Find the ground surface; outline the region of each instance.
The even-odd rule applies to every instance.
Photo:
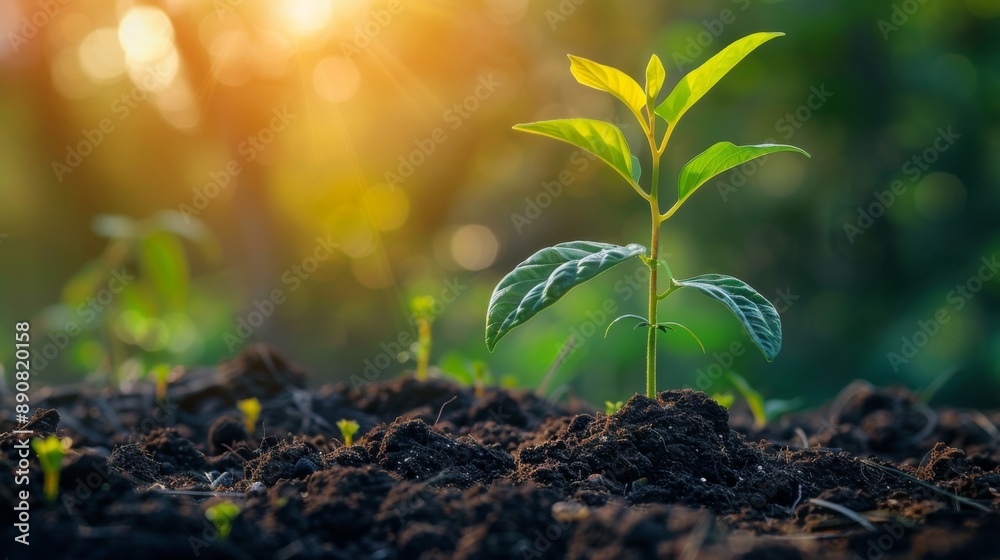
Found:
[[[189,372],[171,386],[169,403],[157,403],[148,387],[126,395],[69,388],[50,391],[26,429],[73,438],[73,451],[64,458],[59,502],[46,506],[38,464],[31,466],[30,549],[15,543],[17,447],[11,420],[0,423],[0,533],[11,558],[289,558],[410,559],[570,558],[585,559],[677,558],[1000,558],[1000,414],[928,408],[907,392],[853,384],[823,409],[791,416],[758,432],[743,413],[730,414],[702,393],[684,390],[662,392],[656,400],[636,395],[610,417],[576,402],[557,407],[526,392],[487,389],[483,397],[441,379],[423,383],[407,378],[371,383],[357,389],[343,384],[308,390],[304,373],[274,352],[259,346],[218,369]],[[232,501],[242,509],[226,539],[220,538],[204,512],[221,501]],[[255,396],[263,403],[262,430],[248,437],[234,403]],[[359,438],[351,448],[341,444],[335,422],[343,417],[360,422]]]

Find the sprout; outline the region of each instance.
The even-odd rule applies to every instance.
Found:
[[[431,325],[433,321],[433,308],[435,301],[433,297],[426,296],[412,298],[410,305],[413,319],[418,327],[417,355],[417,365],[416,378],[425,382],[428,376],[427,370],[431,348]]]
[[[167,389],[170,372],[170,368],[165,364],[159,364],[151,370],[155,378],[156,384],[156,398],[161,401],[165,401],[167,397]]]
[[[472,372],[474,388],[474,394],[477,399],[481,399],[484,398],[484,392],[486,380],[487,378],[486,365],[483,361],[475,361],[472,365]]]
[[[208,508],[205,513],[206,519],[211,522],[222,540],[226,540],[230,533],[232,528],[232,523],[241,511],[240,507],[234,503],[226,501],[214,505]]]
[[[605,410],[606,414],[610,416],[620,410],[623,406],[623,402],[619,400],[614,402],[610,401],[605,401]]]
[[[336,424],[342,435],[345,446],[351,446],[353,442],[353,437],[358,431],[360,426],[355,420],[341,419]]]
[[[57,499],[59,487],[59,477],[61,469],[61,461],[65,451],[63,442],[53,434],[44,439],[34,438],[32,444],[44,474],[44,494],[47,501],[51,503]]]
[[[236,403],[238,408],[243,415],[244,424],[248,434],[253,434],[256,430],[256,424],[261,412],[261,404],[256,397],[252,398],[241,400]]]

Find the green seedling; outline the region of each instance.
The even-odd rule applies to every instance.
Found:
[[[487,367],[485,362],[477,360],[472,363],[472,373],[474,392],[474,396],[478,399],[484,398],[485,394],[485,387],[488,376]]]
[[[609,416],[619,411],[623,406],[623,401],[618,400],[614,402],[610,401],[605,401],[605,413]]]
[[[57,436],[50,435],[44,439],[36,438],[32,441],[32,445],[41,466],[44,477],[43,487],[45,499],[50,503],[54,503],[58,496],[61,462],[65,452],[63,443]]]
[[[211,523],[218,533],[221,540],[226,540],[231,532],[233,522],[241,512],[240,508],[236,503],[225,501],[216,504],[208,508],[205,513],[206,519]]]
[[[341,419],[336,424],[340,431],[345,446],[352,446],[354,436],[358,431],[360,427],[357,421],[345,419]]]
[[[649,249],[635,243],[624,246],[588,241],[571,241],[538,251],[505,276],[494,289],[487,312],[486,345],[492,352],[501,338],[565,295],[569,290],[620,264],[639,258],[650,268],[647,316],[629,315],[624,317],[638,320],[638,327],[646,329],[646,395],[652,398],[656,396],[656,334],[680,325],[658,322],[657,303],[685,286],[723,303],[739,319],[768,362],[778,354],[781,344],[780,316],[769,301],[740,279],[718,274],[708,274],[685,279],[674,278],[665,260],[659,258],[661,226],[707,181],[719,174],[750,161],[777,152],[807,153],[795,146],[772,144],[738,146],[728,142],[716,143],[689,161],[680,171],[676,201],[666,212],[660,210],[660,161],[681,117],[751,51],[783,33],[755,33],[732,43],[701,66],[684,76],[662,102],[656,103],[667,74],[659,58],[654,54],[647,65],[645,89],[623,71],[572,55],[570,71],[580,84],[609,93],[625,104],[638,121],[651,155],[651,177],[647,191],[640,185],[641,171],[638,157],[632,153],[620,128],[607,122],[582,118],[562,119],[515,125],[514,129],[563,141],[590,153],[611,167],[650,206],[651,234]],[[667,272],[666,287],[660,292],[660,266]]]
[[[717,402],[722,407],[727,409],[731,408],[735,401],[735,397],[730,391],[725,393],[716,393],[712,394],[711,399]]]
[[[154,376],[156,384],[156,398],[160,401],[165,401],[167,398],[167,390],[170,372],[170,368],[164,364],[159,364],[153,368],[151,372]]]
[[[241,400],[236,403],[238,408],[243,416],[244,425],[248,434],[252,434],[256,432],[256,425],[260,415],[262,408],[260,401],[256,397],[252,398]]]
[[[428,366],[431,349],[431,327],[433,320],[433,310],[434,298],[429,296],[422,296],[411,299],[411,312],[418,329],[416,378],[424,382],[428,377]]]
[[[733,372],[725,372],[725,378],[747,403],[754,420],[755,428],[765,428],[769,421],[799,407],[802,399],[783,400],[779,399],[765,399],[760,392],[753,388],[745,378]],[[723,407],[730,408],[734,402],[735,396],[730,392],[719,396],[724,399],[728,396],[728,405],[714,396]]]

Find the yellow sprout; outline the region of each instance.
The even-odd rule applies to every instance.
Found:
[[[353,437],[358,431],[360,426],[355,420],[341,419],[336,424],[342,435],[345,446],[351,446],[353,442]]]
[[[256,430],[256,425],[262,408],[258,398],[252,398],[241,400],[236,403],[238,408],[243,415],[244,424],[248,434],[253,434]]]
[[[47,501],[51,503],[55,501],[58,496],[59,484],[59,477],[61,470],[61,461],[64,454],[64,442],[54,435],[49,435],[46,439],[35,438],[32,442],[32,446],[35,451],[44,474],[44,494]]]

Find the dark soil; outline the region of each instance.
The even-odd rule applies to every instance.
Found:
[[[258,346],[219,368],[188,372],[171,385],[169,402],[156,402],[151,387],[129,394],[70,387],[48,391],[28,425],[16,427],[7,415],[0,423],[0,525],[4,552],[14,558],[275,558],[414,559],[567,558],[590,559],[674,558],[999,558],[1000,526],[1000,414],[929,408],[906,391],[853,384],[823,410],[791,415],[758,431],[744,412],[731,415],[703,393],[687,390],[663,391],[656,400],[636,395],[610,417],[579,402],[557,407],[527,392],[487,389],[483,397],[446,381],[403,378],[353,388],[344,383],[308,390],[304,373],[271,350]],[[28,484],[17,484],[17,429],[72,438],[72,450],[64,457],[58,502],[44,503],[40,468],[32,458]],[[225,539],[206,518],[206,510],[226,500],[241,508]],[[257,433],[246,434],[235,402],[256,396],[264,406]],[[30,548],[16,543],[19,490],[30,490]],[[361,425],[355,444],[345,448],[335,423],[345,417]]]

